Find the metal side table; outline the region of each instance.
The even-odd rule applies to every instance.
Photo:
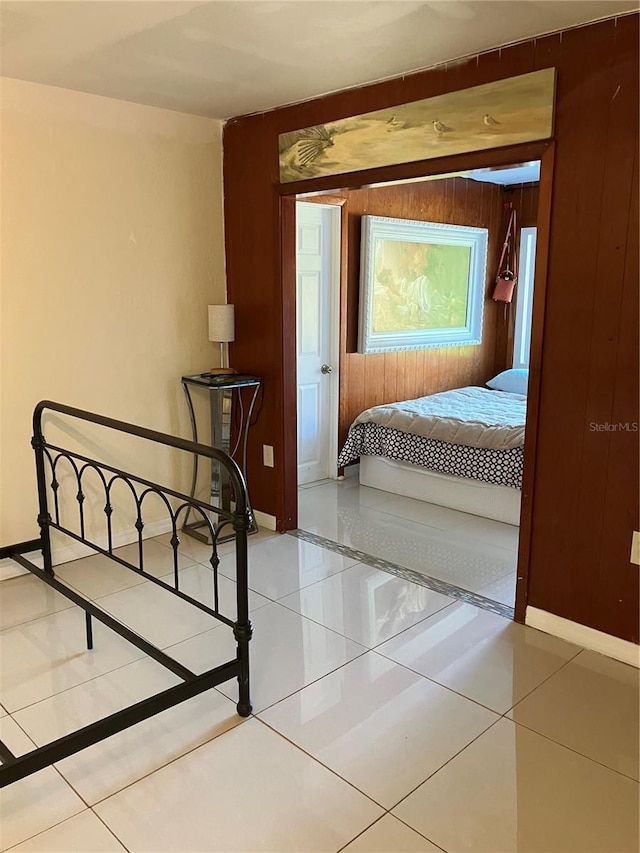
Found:
[[[208,374],[198,374],[180,377],[187,402],[194,441],[198,442],[197,424],[189,386],[207,389],[209,398],[210,424],[210,446],[223,450],[235,460],[246,477],[247,450],[248,436],[251,420],[262,382],[259,377],[241,374],[214,375]],[[231,490],[228,475],[216,461],[211,460],[210,501],[228,511],[231,505]],[[208,526],[204,520],[190,522],[188,511],[181,528],[185,533],[207,544],[211,544],[208,536],[200,532],[200,528]],[[231,447],[232,415],[236,410],[239,414],[238,428],[234,448]],[[198,472],[198,456],[194,460],[191,495],[195,496]],[[248,533],[257,533],[258,527],[250,506],[252,521]],[[235,533],[231,532],[216,539],[219,543],[232,539]]]

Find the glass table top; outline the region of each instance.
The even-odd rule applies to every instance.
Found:
[[[182,376],[181,381],[191,384],[211,388],[235,388],[239,387],[261,385],[261,378],[252,375],[231,373],[229,374],[211,374],[207,372],[206,373]]]

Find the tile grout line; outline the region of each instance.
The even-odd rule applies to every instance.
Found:
[[[522,728],[542,738],[587,760],[636,784],[640,786],[640,780],[637,779],[592,757],[578,751],[577,749],[555,740],[548,735],[538,731],[525,724],[507,717],[503,718],[517,726]]]
[[[523,696],[500,716],[504,716],[515,709],[520,704],[567,666],[575,660],[585,649],[575,646],[579,650],[569,658],[564,661],[559,667],[543,679],[539,684],[534,687]],[[527,628],[531,626],[523,626]]]
[[[123,848],[128,853],[130,853],[130,848],[127,847],[122,840],[116,833],[102,818],[90,805],[89,809],[92,813],[116,840]]]
[[[288,695],[265,707],[258,712],[252,713],[250,717],[245,719],[241,718],[239,722],[224,731],[217,734],[211,738],[195,746],[178,756],[177,756],[158,767],[150,771],[139,778],[127,784],[115,791],[98,800],[92,804],[87,804],[87,808],[93,810],[96,805],[98,805],[104,801],[148,777],[188,755],[200,748],[208,744],[227,733],[239,728],[246,720],[253,719],[257,720],[269,728],[271,728],[267,723],[258,717],[258,714],[264,712],[280,702],[292,697],[292,696],[325,677],[337,671],[365,654],[369,652],[369,650],[363,647],[363,652],[351,660],[339,665],[339,666],[314,680],[293,691]],[[377,803],[350,783],[343,780],[352,787],[357,790],[381,808],[385,808]],[[75,790],[71,783],[63,776],[62,772],[58,771],[64,782],[70,786],[75,793]],[[226,699],[232,702],[227,695],[218,690],[218,692]],[[286,740],[289,740],[274,728],[273,731]],[[290,741],[296,748],[303,752],[305,752],[297,745]],[[315,757],[310,756],[315,761],[322,765]],[[85,802],[86,802],[79,793],[78,796]],[[337,776],[339,775],[333,771],[330,771]],[[27,734],[27,738],[31,739]]]
[[[432,612],[427,614],[411,625],[405,628],[401,631],[382,640],[374,646],[366,646],[364,642],[352,638],[334,628],[330,628],[322,623],[284,603],[282,599],[275,601],[289,611],[294,613],[324,628],[337,634],[343,638],[362,646],[369,651],[372,651],[390,640],[395,638],[403,633],[420,624],[427,619],[439,613],[452,606],[455,602],[450,602]],[[322,583],[331,578],[327,578],[314,582],[311,586]],[[334,575],[336,576],[343,573],[341,572]],[[296,595],[295,591],[292,595]],[[283,598],[289,597],[285,595]],[[348,568],[355,568],[353,566]]]
[[[32,618],[28,618],[20,622],[0,628],[0,637],[6,633],[15,629],[18,629],[33,623],[65,611],[70,609],[76,605],[68,599],[65,599],[69,602],[68,606],[57,609],[50,612]],[[59,595],[64,598],[61,594],[56,592],[56,595]],[[42,585],[42,580],[38,582]]]
[[[127,667],[145,661],[150,661],[154,660],[144,653],[132,660],[92,676],[87,679],[50,694],[11,711],[7,709],[7,714],[11,716],[47,700],[60,696],[69,691],[90,683],[102,677],[109,675]],[[166,652],[174,646],[193,639],[216,629],[219,625],[215,625],[211,628],[206,629],[177,642],[165,647],[159,647],[161,650]],[[105,625],[105,630],[109,632],[106,636],[113,636],[116,634]],[[213,688],[217,690],[217,686]]]
[[[413,827],[404,820],[397,815],[390,813],[389,814],[404,825],[411,830],[415,832],[422,837],[439,850],[443,851],[443,853],[448,853],[445,849],[431,839]]]
[[[42,834],[76,816],[90,810],[90,806],[86,801],[61,773],[55,763],[43,769],[45,770],[51,768],[62,781],[78,798],[84,806],[80,811],[66,817],[17,842],[16,844],[9,848],[2,848],[4,853],[8,853],[17,846],[37,837]],[[39,746],[26,731],[20,723],[9,714],[10,718],[35,748]]]
[[[202,747],[206,746],[219,738],[243,725],[243,723],[253,718],[253,713],[250,717],[244,718],[239,718],[240,721],[221,732],[215,734],[207,740],[197,744],[183,753],[172,758],[165,763],[153,769],[136,779],[131,781],[114,791],[97,800],[91,804],[87,804],[87,807],[93,811],[95,807],[103,803],[107,800],[158,772],[162,771],[166,767],[184,758]],[[64,781],[75,791],[71,782],[59,771]],[[96,811],[96,816],[99,816]]]
[[[580,648],[577,653],[567,660],[556,670],[548,676],[539,684],[501,715],[501,718],[506,720],[531,732],[596,764],[640,785],[640,780],[621,771],[570,746],[555,739],[544,733],[539,731],[531,726],[510,717],[506,716],[525,700],[577,659],[582,653],[589,650]]]
[[[204,746],[209,743],[227,733],[242,725],[245,720],[242,718],[240,718],[239,722],[235,722],[235,724],[231,726],[227,729],[214,735],[207,740],[192,747],[192,748],[170,760],[156,768],[146,773],[138,779],[134,780],[113,792],[98,800],[92,804],[87,803],[81,795],[76,790],[71,782],[63,775],[62,771],[59,771],[57,767],[53,765],[66,784],[85,802],[88,808],[93,810],[94,806],[98,805],[111,797],[130,787],[143,779],[147,778],[154,773],[175,762],[179,760],[185,756],[193,752],[202,746]],[[295,690],[293,692],[260,710],[259,712],[251,714],[251,717],[246,719],[259,719],[257,713],[262,713],[285,699],[291,698],[294,695],[312,684],[313,684],[320,680],[326,676],[332,674],[353,661],[350,660],[338,666],[334,669],[320,676],[312,682],[310,682]],[[229,697],[216,687],[214,689],[225,699],[235,704],[233,699]],[[363,652],[352,659],[355,660],[360,657],[367,653],[370,651],[363,646]],[[25,735],[31,740],[32,740],[30,736],[25,732]],[[261,720],[259,721],[266,725],[264,721]],[[123,668],[122,666],[117,669]],[[324,630],[330,630],[329,628]],[[45,698],[51,698],[50,696]],[[18,723],[14,719],[14,722]],[[100,677],[99,675],[95,678]],[[59,694],[53,694],[56,695],[61,695]],[[39,700],[42,701],[47,701],[45,700]],[[201,633],[206,633],[205,631]],[[341,634],[337,636],[342,636]],[[146,659],[145,657],[141,659]],[[79,684],[75,686],[80,686]],[[72,689],[71,687],[67,689]],[[61,692],[66,692],[65,690]],[[37,704],[36,702],[32,704]],[[20,726],[21,730],[23,728]],[[136,663],[137,661],[132,662]],[[11,716],[11,714],[8,715]]]
[[[309,682],[301,687],[297,688],[290,693],[275,701],[256,712],[252,715],[257,716],[272,708],[276,705],[294,696],[312,685],[333,674],[369,653],[371,650],[357,643],[364,650],[349,660],[345,661],[329,671]],[[344,639],[349,639],[343,637],[343,635],[337,635]],[[321,623],[313,623],[318,625]],[[324,629],[329,631],[332,629]],[[355,642],[354,640],[349,642]]]
[[[357,835],[352,838],[345,844],[336,851],[336,853],[342,853],[345,849],[369,830],[371,829],[388,815],[390,812],[386,811],[381,815],[372,823],[368,826],[362,829]]]
[[[388,816],[402,824],[410,830],[431,844],[439,850],[443,851],[443,853],[447,853],[444,849],[438,845],[422,833],[411,826],[403,820],[394,815],[390,810],[386,810],[379,818],[355,836],[335,853],[342,853],[354,842],[386,817]]]
[[[514,608],[472,592],[400,565],[366,553],[318,535],[301,529],[286,532],[289,535],[339,554],[353,558],[367,566],[381,570],[454,599],[468,603],[513,621],[514,615]]]
[[[470,697],[449,686],[438,681],[434,678],[426,675],[418,671],[407,665],[385,655],[377,649],[368,650],[379,655],[389,662],[401,667],[412,673],[449,692],[493,714],[500,720],[510,709],[509,709],[502,714],[494,709],[476,699]]]
[[[479,739],[481,737],[485,735],[490,729],[496,725],[504,718],[499,717],[486,728],[448,759],[447,761],[434,771],[424,780],[398,801],[393,807],[394,810],[405,801],[409,797],[413,795],[418,789],[424,785],[452,761]]]
[[[387,808],[373,798],[371,795],[364,792],[353,783],[343,777],[335,770],[324,763],[316,756],[306,750],[277,729],[264,720],[259,717],[254,718],[271,731],[278,736],[319,765],[370,801],[375,805],[383,810],[383,813],[374,823],[390,811]]]
[[[25,626],[73,608],[76,604],[61,593],[54,590],[54,594],[61,597],[68,602],[67,606],[5,627],[0,628],[0,636],[6,632]],[[131,589],[138,587],[145,583],[150,582],[148,578],[144,577],[139,581],[109,593],[99,596],[92,596],[85,592],[80,588],[62,577],[61,581],[72,590],[86,598],[93,603],[97,603],[100,599]],[[29,578],[34,578],[35,576],[26,571],[24,574],[7,580],[15,580],[20,577]],[[197,565],[203,565],[196,562],[180,568],[180,572]],[[172,575],[172,569],[164,575],[157,576],[158,580]],[[59,564],[64,566],[72,562],[74,563],[79,562],[84,559],[90,559],[86,557],[67,563]],[[135,570],[130,570],[132,575],[136,577],[140,577]],[[59,578],[57,571],[55,577]],[[0,580],[0,584],[6,582]]]
[[[483,735],[490,728],[498,722],[500,718],[493,721],[487,728],[483,730],[471,741],[463,747],[449,759],[396,803],[388,808],[374,799],[372,795],[363,791],[352,782],[342,776],[333,768],[327,765],[316,756],[309,752],[278,729],[258,716],[258,720],[269,729],[306,755],[362,795],[384,810],[383,814],[344,845],[336,853],[340,853],[354,841],[386,816],[389,815],[398,820],[414,832],[440,849],[444,850],[429,838],[393,813],[393,811],[401,802],[434,775],[475,740]]]
[[[22,839],[15,844],[8,848],[0,847],[1,853],[10,853],[22,844],[34,839],[43,834],[73,818],[90,810],[90,807],[85,807],[79,811],[42,829],[34,834]],[[64,783],[68,785],[67,781],[63,779]]]
[[[71,685],[61,690],[43,697],[12,710],[5,708],[7,715],[13,717],[13,715],[53,698],[60,696],[69,691],[90,683],[102,677],[109,675],[127,667],[151,659],[143,653],[139,657],[108,670],[97,674],[87,679]],[[364,646],[356,642],[334,630],[312,620],[307,617],[292,610],[284,605],[280,604],[285,609],[289,612],[294,613],[302,619],[309,621],[338,636],[342,639],[355,644],[361,647],[363,651],[354,657],[353,660],[371,650]],[[160,647],[162,651],[167,652],[175,646],[202,636],[219,627],[223,623],[219,623],[211,627],[169,645]],[[224,697],[230,699],[218,688],[223,685],[218,685],[213,688]],[[287,698],[302,689],[309,685],[305,685],[282,698]],[[347,661],[330,671],[333,672],[351,661]],[[279,604],[279,602],[274,600],[269,600],[269,604]],[[322,675],[309,684],[314,683],[325,675]],[[257,609],[269,606],[266,604]],[[274,704],[283,700],[279,699]],[[107,627],[106,631],[111,631]],[[49,614],[50,616],[56,614]],[[42,617],[43,619],[49,617]]]

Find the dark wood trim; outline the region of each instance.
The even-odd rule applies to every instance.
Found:
[[[356,189],[363,188],[373,184],[407,180],[416,178],[450,174],[479,168],[496,167],[518,164],[541,159],[544,152],[551,144],[551,140],[537,142],[429,159],[324,177],[276,185],[279,195],[286,196],[323,190]]]
[[[536,459],[539,420],[541,375],[549,250],[555,145],[550,145],[544,153],[541,162],[537,222],[536,262],[535,269],[527,409],[527,417],[525,437],[522,494],[518,556],[515,610],[515,620],[524,624],[528,597],[529,568],[530,562]]]
[[[345,385],[348,380],[344,367],[343,355],[346,351],[347,339],[347,330],[345,320],[347,315],[348,297],[348,246],[349,242],[348,225],[349,212],[348,205],[343,205],[341,213],[340,275],[339,333],[339,395],[338,422],[335,427],[338,431],[338,445],[340,445],[339,425],[345,418],[345,404],[346,396]],[[338,468],[338,476],[344,476],[344,468]],[[342,447],[338,446],[339,452]]]
[[[296,342],[297,336],[296,301],[296,197],[283,197],[280,201],[282,324],[283,329],[281,358],[283,427],[282,445],[283,451],[282,465],[284,469],[283,488],[283,501],[284,515],[277,525],[280,532],[297,528],[298,501],[297,496],[297,353]]]

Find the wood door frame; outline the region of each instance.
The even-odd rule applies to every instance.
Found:
[[[296,306],[295,243],[295,206],[298,194],[333,190],[357,189],[373,184],[450,174],[479,168],[507,166],[516,163],[537,160],[541,162],[537,219],[537,241],[528,392],[516,589],[515,620],[524,623],[528,597],[535,473],[539,419],[542,356],[550,234],[555,144],[553,140],[539,142],[390,166],[280,185],[277,189],[280,197],[280,251],[282,311],[283,329],[295,328]],[[297,527],[297,398],[295,337],[283,334],[281,356],[284,465],[283,478],[283,496],[284,518],[292,520],[285,530]]]
[[[337,479],[338,473],[337,459],[339,451],[338,442],[340,386],[340,328],[342,281],[344,227],[343,216],[345,199],[317,196],[307,198],[297,196],[296,203],[313,204],[334,208],[331,215],[331,256],[329,260],[331,265],[329,303],[329,310],[331,325],[329,336],[330,361],[336,373],[336,380],[333,384],[329,402],[331,430],[329,441],[329,451],[337,463],[330,467],[329,479]],[[297,386],[297,361],[298,355],[296,350],[296,388]],[[296,281],[296,312],[297,310],[297,279]]]

